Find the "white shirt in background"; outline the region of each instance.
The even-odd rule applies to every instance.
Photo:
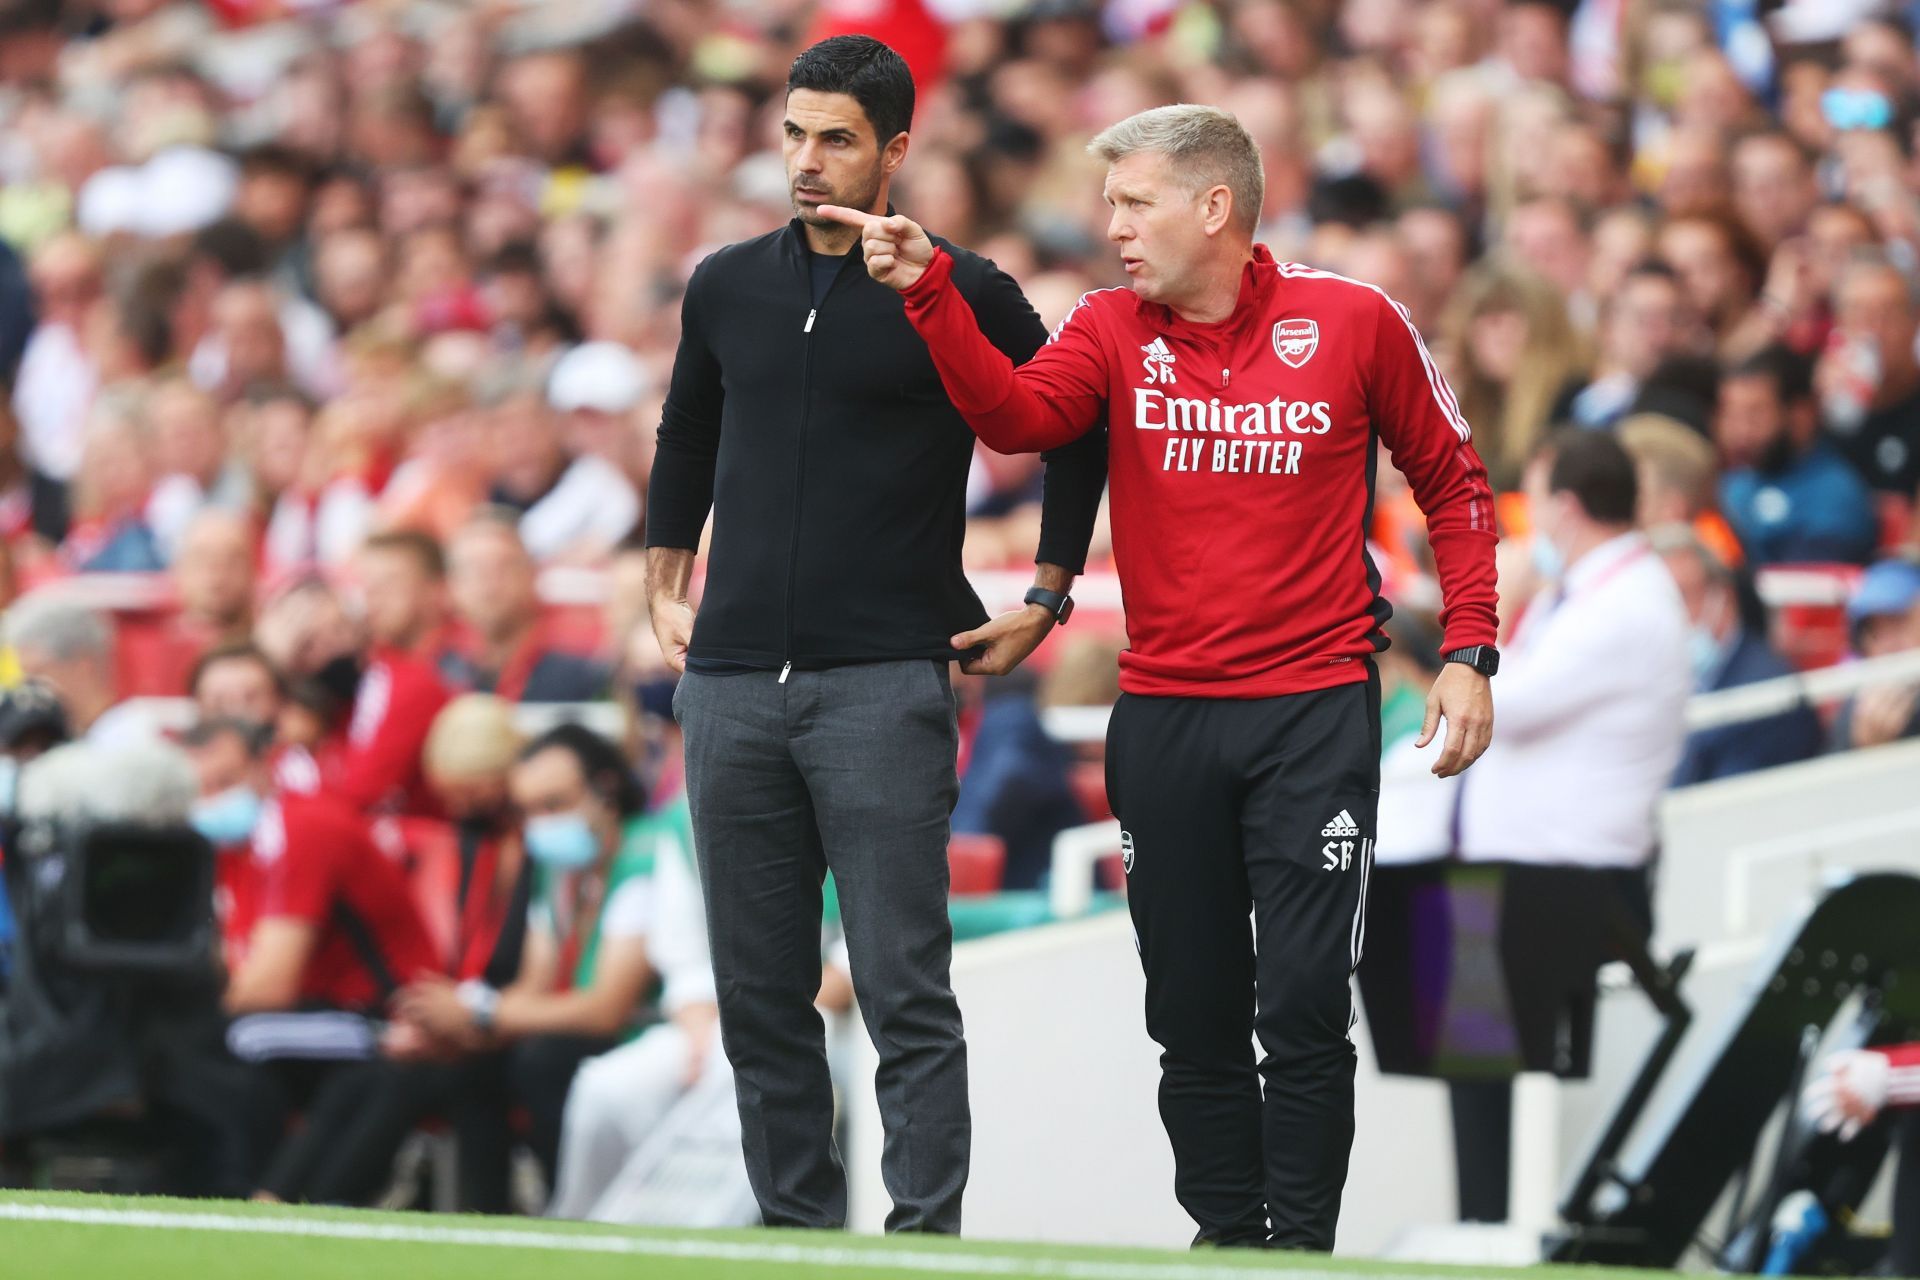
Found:
[[[522,515],[519,528],[528,552],[537,560],[550,560],[584,543],[596,545],[597,550],[610,550],[637,525],[641,508],[638,494],[625,474],[608,461],[593,455],[580,455],[567,468],[553,488]]]
[[[1567,569],[1561,584],[1531,603],[1493,681],[1495,723],[1491,747],[1462,778],[1461,856],[1470,861],[1504,861],[1598,867],[1632,867],[1644,864],[1655,849],[1657,804],[1679,759],[1685,735],[1684,710],[1692,685],[1686,610],[1662,561],[1639,534],[1625,534],[1594,549]]]

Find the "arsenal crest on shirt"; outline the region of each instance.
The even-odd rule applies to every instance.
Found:
[[[1273,347],[1280,359],[1291,368],[1299,369],[1311,358],[1317,348],[1318,340],[1317,322],[1310,319],[1287,319],[1274,324],[1272,336]]]

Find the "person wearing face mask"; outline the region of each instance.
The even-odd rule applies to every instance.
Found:
[[[228,976],[221,1004],[231,1018],[227,1044],[237,1058],[255,1066],[255,1096],[246,1102],[268,1133],[281,1131],[273,1121],[304,1110],[310,1124],[274,1146],[258,1175],[256,1197],[277,1200],[298,1198],[302,1182],[334,1128],[326,1118],[353,1106],[352,1066],[375,1052],[378,1019],[403,985],[441,966],[399,863],[378,849],[365,818],[333,796],[290,793],[274,786],[268,734],[246,721],[209,720],[194,726],[182,739],[196,772],[200,794],[189,815],[190,824],[220,852],[216,894]]]
[[[325,581],[309,579],[289,588],[267,606],[256,628],[255,643],[293,687],[294,701],[327,709],[318,740],[312,745],[313,768],[304,771],[311,788],[322,789],[365,813],[434,815],[437,808],[421,768],[422,746],[434,718],[452,694],[429,662],[389,645],[366,645],[360,627]],[[282,776],[290,777],[299,771],[289,767]]]
[[[446,1054],[501,1052],[503,1082],[498,1101],[500,1130],[504,1131],[508,1107],[523,1107],[530,1119],[527,1143],[554,1186],[565,1104],[573,1077],[583,1060],[612,1049],[635,1030],[645,1001],[654,994],[662,968],[654,954],[654,869],[657,859],[693,847],[684,804],[645,814],[642,792],[616,747],[590,730],[571,724],[554,728],[524,747],[510,775],[509,790],[534,876],[525,942],[517,972],[505,986],[433,976],[412,984],[401,996],[397,1008],[405,1033]]]
[[[1720,482],[1720,501],[1751,565],[1804,562],[1865,563],[1873,554],[1878,535],[1869,488],[1830,441],[1821,436],[1810,363],[1805,358],[1777,345],[1763,350],[1729,368],[1720,382],[1713,424],[1714,442],[1726,467]]]
[[[1601,965],[1651,933],[1651,899],[1646,870],[1656,851],[1656,805],[1683,753],[1685,704],[1694,686],[1687,608],[1661,560],[1634,526],[1639,487],[1633,460],[1610,434],[1572,429],[1548,439],[1522,475],[1532,517],[1535,566],[1546,584],[1519,616],[1502,670],[1501,733],[1461,785],[1455,822],[1457,857],[1501,871],[1499,923],[1455,945],[1493,948],[1484,964],[1503,974],[1517,1049],[1507,1069],[1545,1071],[1580,1079],[1589,1071],[1595,974]],[[1503,1222],[1507,1209],[1511,1075],[1455,1082],[1452,1091],[1461,1217]]]
[[[1680,592],[1691,621],[1689,642],[1696,693],[1707,693],[1792,674],[1794,668],[1768,643],[1765,609],[1749,578],[1728,568],[1687,525],[1667,525],[1649,531],[1650,546],[1660,555]],[[1821,752],[1824,729],[1811,706],[1801,705],[1766,718],[1690,733],[1671,785],[1686,786],[1807,759]]]
[[[425,771],[448,820],[409,820],[400,824],[417,899],[448,975],[456,981],[499,989],[511,983],[521,967],[532,877],[508,791],[508,780],[524,745],[509,704],[488,694],[457,697],[436,717],[425,748]],[[500,1116],[505,1090],[504,1054],[423,1035],[416,1024],[402,1020],[384,1030],[380,1058],[353,1065],[337,1094],[343,1105],[337,1114],[309,1115],[309,1128],[323,1129],[330,1138],[302,1168],[289,1198],[322,1203],[370,1205],[391,1181],[395,1155],[425,1117],[440,1116],[452,1130],[460,1152],[455,1197],[462,1210],[504,1213],[509,1207],[511,1142]]]

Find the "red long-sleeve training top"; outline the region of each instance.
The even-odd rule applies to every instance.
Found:
[[[1373,286],[1275,259],[1256,245],[1233,316],[1217,324],[1194,324],[1124,288],[1088,293],[1031,361],[1018,369],[980,335],[966,300],[947,283],[952,263],[943,250],[903,297],[953,402],[981,439],[1000,452],[1036,451],[1064,444],[1105,420],[1110,432],[1110,490],[1115,559],[1123,590],[1130,648],[1121,657],[1122,689],[1145,695],[1254,698],[1320,689],[1365,679],[1364,656],[1385,646],[1379,629],[1389,612],[1366,548],[1377,441],[1384,443],[1426,515],[1442,592],[1446,650],[1496,641],[1495,525],[1489,484],[1456,401],[1403,309]]]

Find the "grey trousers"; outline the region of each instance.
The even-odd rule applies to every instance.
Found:
[[[687,788],[705,899],[725,1050],[734,1070],[748,1174],[767,1226],[840,1228],[847,1222],[847,1182],[833,1138],[834,1106],[822,1020],[814,1005],[821,977],[822,882],[832,870],[859,1006],[880,1060],[875,1085],[884,1129],[882,1174],[894,1204],[887,1230],[958,1233],[969,1163],[970,1115],[962,1021],[950,980],[952,937],[947,905],[949,819],[957,794],[955,709],[946,664],[912,660],[793,672],[783,685],[772,672],[681,678],[674,707],[685,738]]]

